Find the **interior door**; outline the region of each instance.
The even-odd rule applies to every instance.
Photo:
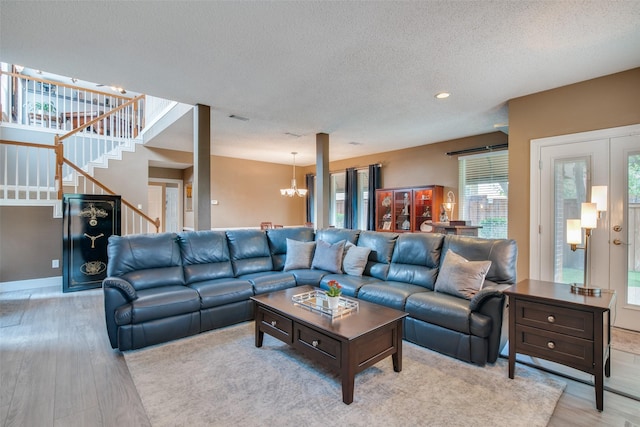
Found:
[[[615,290],[617,295],[616,308],[612,315],[615,326],[633,330],[640,330],[640,205],[640,125],[543,139],[532,141],[531,156],[532,165],[531,214],[531,245],[530,278],[566,283],[582,283],[584,279],[584,250],[571,251],[566,241],[566,219],[580,218],[580,203],[590,201],[590,188],[595,185],[608,185],[608,210],[603,213],[589,241],[590,249],[590,286]]]

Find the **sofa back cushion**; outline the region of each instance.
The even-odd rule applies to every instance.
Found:
[[[358,241],[360,230],[347,229],[335,228],[327,228],[327,229],[316,230],[315,241],[322,240],[328,243],[333,244],[343,240],[350,242],[354,244]]]
[[[108,256],[107,277],[120,277],[131,283],[136,290],[140,290],[162,286],[177,285],[184,285],[184,281],[178,236],[174,233],[162,233],[158,234],[144,234],[124,236],[112,235],[109,239],[107,251]]]
[[[403,282],[421,286],[433,290],[438,273],[443,242],[444,240],[444,235],[432,233],[404,233],[399,236],[395,244],[388,276],[386,280]]]
[[[240,230],[230,230],[226,231],[229,246],[231,261],[234,270],[234,274],[237,276],[273,270],[273,264],[266,234],[263,230],[243,229]]]
[[[205,280],[225,278],[233,277],[233,269],[231,264],[226,234],[222,231],[203,230],[179,233],[179,241],[183,262],[184,276],[187,284]]]
[[[308,227],[294,227],[290,228],[267,229],[266,232],[273,263],[273,270],[283,270],[287,253],[287,239],[303,242],[309,242],[314,240],[314,230]]]
[[[442,251],[443,254],[450,250],[470,261],[478,261],[491,260],[491,266],[486,276],[486,280],[501,284],[512,284],[516,283],[517,262],[517,245],[514,239],[485,239],[465,236],[445,235]],[[444,257],[441,257],[440,264],[442,264]]]
[[[369,231],[361,231],[358,239],[357,246],[370,248],[371,250],[364,274],[382,280],[386,280],[388,274],[394,247],[399,234],[393,233]]]

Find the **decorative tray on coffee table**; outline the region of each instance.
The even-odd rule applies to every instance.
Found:
[[[339,317],[358,310],[358,302],[341,296],[339,298],[339,303],[336,309],[329,308],[327,297],[325,292],[321,290],[314,290],[305,293],[297,294],[292,297],[292,301],[297,304],[319,313],[328,315],[333,318]]]

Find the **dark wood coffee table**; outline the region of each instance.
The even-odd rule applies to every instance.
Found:
[[[399,373],[402,368],[402,320],[408,313],[360,300],[358,310],[336,318],[310,310],[293,302],[292,296],[314,290],[312,286],[302,286],[252,297],[256,304],[255,329],[255,346],[261,347],[266,333],[292,346],[310,359],[327,367],[341,375],[343,402],[350,405],[353,401],[355,374],[392,355],[394,371]]]

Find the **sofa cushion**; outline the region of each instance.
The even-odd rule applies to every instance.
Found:
[[[246,229],[240,230],[230,230],[226,231],[228,240],[231,260],[235,276],[240,276],[253,273],[269,271],[273,270],[273,264],[267,238],[265,232],[260,230]]]
[[[439,266],[442,246],[444,239],[443,234],[429,233],[404,233],[398,237],[394,248],[388,275],[386,280],[408,283],[421,286],[430,290],[434,289]]]
[[[234,277],[233,270],[231,263],[226,233],[223,231],[202,230],[204,231],[198,231],[179,233],[179,243],[182,255],[185,280],[187,284],[194,283],[200,281]]]
[[[177,233],[161,233],[159,234],[143,234],[124,236],[110,235],[107,250],[108,259],[107,270],[107,277],[119,277],[129,281],[136,290],[140,290],[159,286],[184,285],[180,247],[177,241]]]
[[[313,258],[316,245],[316,242],[312,241],[308,242],[301,242],[287,238],[286,241],[286,260],[284,266],[284,271],[287,271],[297,269],[307,269],[311,268]]]
[[[325,229],[316,230],[315,241],[322,240],[332,244],[344,240],[350,242],[354,244],[358,241],[360,230],[349,229],[339,228],[329,228]]]
[[[410,317],[429,323],[466,334],[470,334],[472,330],[476,335],[484,337],[488,336],[491,331],[491,319],[479,313],[473,313],[478,315],[472,316],[469,306],[469,300],[442,293],[431,291],[425,291],[412,294],[407,298],[404,310],[408,313]]]
[[[470,299],[482,288],[487,272],[491,265],[491,261],[470,261],[450,250],[445,253],[445,258],[437,278],[435,285],[435,291],[445,293],[463,298]]]
[[[346,241],[344,240],[331,244],[322,240],[316,241],[316,246],[311,266],[312,268],[326,271],[332,273],[342,273],[342,262],[344,249]]]
[[[201,302],[201,309],[205,309],[213,307],[220,306],[250,299],[254,294],[252,285],[248,280],[244,280],[233,278],[222,278],[220,279],[210,280],[194,283],[188,286],[197,291],[200,296]]]
[[[321,281],[323,277],[329,273],[323,270],[303,269],[299,269],[295,270],[289,270],[288,272],[294,275],[297,286],[308,285],[319,287]]]
[[[370,283],[384,283],[382,280],[372,277],[364,275],[360,276],[353,276],[342,274],[326,274],[320,282],[320,289],[329,290],[328,282],[335,279],[342,286],[342,295],[353,297],[357,297],[360,289],[363,286]]]
[[[255,295],[291,288],[296,286],[295,276],[290,272],[277,272],[273,271],[271,272],[264,272],[254,273],[242,276],[240,278],[248,281],[252,284]]]
[[[307,241],[314,241],[314,232],[312,228],[306,227],[289,227],[285,228],[266,229],[266,233],[273,262],[273,270],[282,270],[284,266],[287,253],[287,239],[306,242]]]
[[[509,239],[486,239],[466,236],[446,235],[444,241],[442,251],[444,255],[449,249],[470,261],[487,260],[493,261],[491,266],[485,278],[499,284],[516,284],[517,256],[518,252],[515,240]],[[440,258],[442,263],[444,258]]]
[[[116,311],[116,321],[119,325],[128,324],[138,324],[153,320],[166,318],[189,313],[198,312],[200,308],[200,298],[197,291],[186,286],[179,285],[177,286],[169,286],[157,287],[138,291],[138,298],[130,303],[120,307]]]
[[[371,283],[362,286],[358,293],[358,299],[360,299],[403,311],[405,306],[406,300],[409,296],[415,293],[428,291],[424,287],[400,282],[391,282],[387,281],[380,283]]]
[[[342,262],[342,269],[347,275],[362,276],[362,275],[367,264],[371,248],[357,246],[348,241],[345,247],[345,251]]]
[[[367,231],[362,231],[359,236],[357,246],[370,248],[371,252],[365,269],[364,274],[382,280],[386,280],[389,270],[392,255],[398,234],[394,233]]]

